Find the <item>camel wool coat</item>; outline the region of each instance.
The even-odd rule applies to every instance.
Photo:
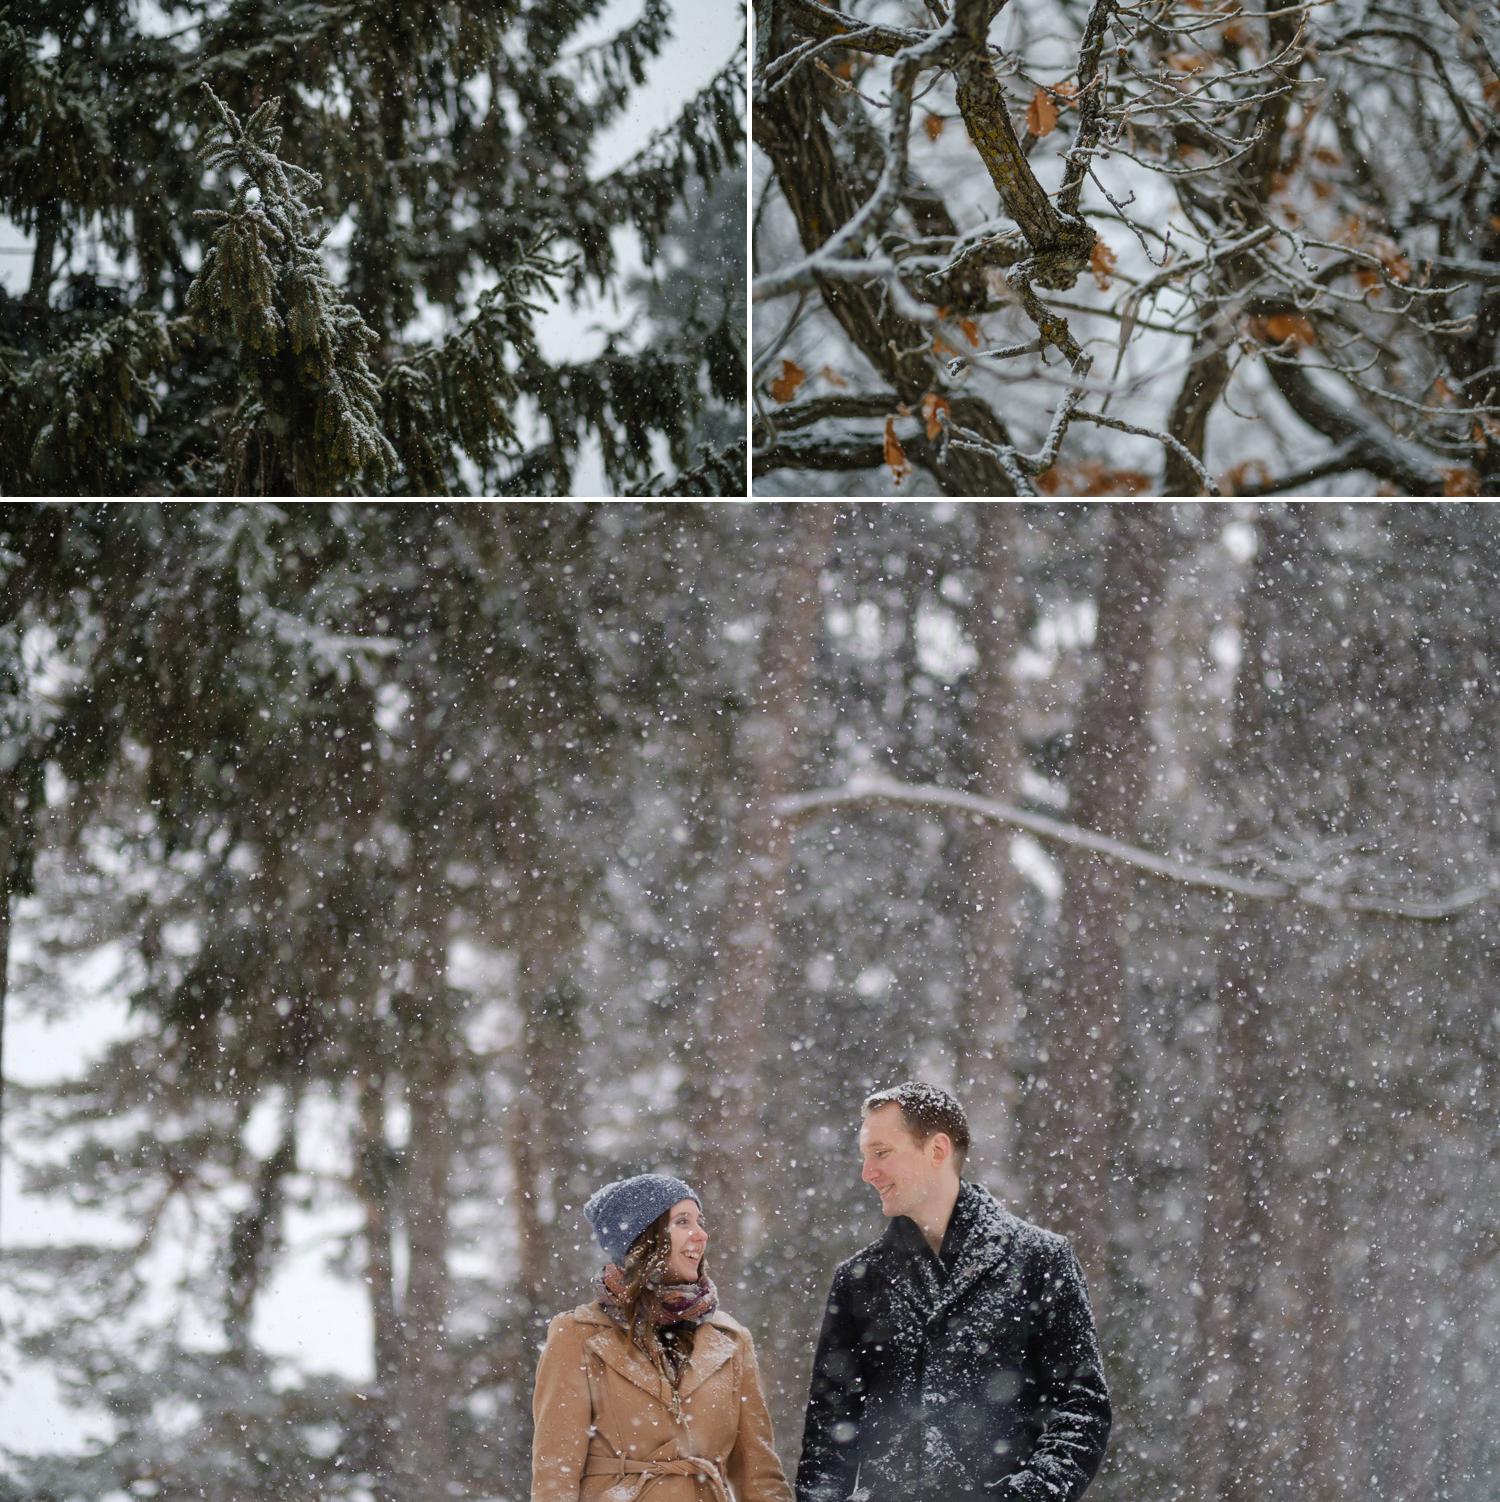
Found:
[[[772,1428],[748,1331],[729,1316],[718,1311],[698,1327],[692,1353],[676,1392],[596,1302],[559,1315],[551,1321],[535,1379],[531,1502],[792,1502],[792,1494],[773,1447]]]

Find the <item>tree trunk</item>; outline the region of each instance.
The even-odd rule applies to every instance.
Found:
[[[448,1415],[453,1376],[445,1341],[445,1317],[451,1289],[448,1263],[450,1183],[453,1151],[449,1128],[448,1096],[455,1072],[456,1054],[443,994],[441,916],[424,933],[423,953],[404,1012],[410,1133],[405,1158],[404,1221],[408,1254],[408,1269],[400,1322],[401,1374],[396,1466],[403,1502],[444,1495],[450,1470]]]
[[[4,1056],[9,946],[14,905],[17,897],[13,875],[21,798],[14,770],[0,773],[0,1179],[3,1179],[4,1150],[6,1139],[4,1131],[4,1097],[5,1087]]]
[[[445,1317],[450,1298],[449,1217],[454,1144],[450,1128],[449,1096],[457,1073],[460,1039],[446,990],[447,898],[445,871],[447,852],[442,833],[446,815],[440,781],[432,780],[444,740],[444,704],[432,683],[414,684],[411,717],[414,727],[402,812],[411,839],[409,985],[394,1001],[410,1117],[404,1163],[402,1203],[408,1265],[400,1322],[400,1382],[395,1417],[395,1470],[401,1502],[422,1502],[445,1495],[451,1476],[449,1413],[454,1394],[454,1370],[446,1342]]]
[[[1206,1502],[1245,1502],[1264,1493],[1258,1412],[1264,1398],[1256,1319],[1259,1275],[1269,1258],[1269,1219],[1265,1202],[1264,1163],[1267,1141],[1266,1125],[1257,1108],[1262,1070],[1270,1046],[1263,978],[1268,957],[1264,922],[1241,902],[1229,902],[1222,931],[1219,976],[1219,1018],[1207,1159],[1207,1178],[1198,1277],[1200,1290],[1197,1335],[1201,1445],[1194,1470],[1198,1496]]]
[[[1167,429],[1199,460],[1203,460],[1206,445],[1207,425],[1213,409],[1228,383],[1231,372],[1227,357],[1215,344],[1211,333],[1196,343],[1170,416]],[[1164,496],[1197,496],[1203,493],[1202,484],[1197,475],[1175,449],[1166,450]]]
[[[513,1104],[508,1125],[507,1146],[513,1185],[512,1207],[517,1239],[517,1286],[525,1311],[533,1317],[544,1307],[544,1282],[547,1264],[547,1236],[540,1213],[541,1171],[535,1144],[542,1140],[540,1111],[531,1082],[536,1074],[527,1060],[526,1079],[519,1099]]]
[[[8,959],[10,931],[14,899],[5,883],[0,883],[0,1180],[3,1180],[3,1166],[5,1141],[3,1110],[5,1081],[4,1068],[5,1010],[8,991]],[[7,863],[9,841],[0,835],[0,862]],[[0,1238],[0,1248],[4,1239]]]
[[[372,1316],[374,1382],[371,1396],[375,1411],[371,1417],[371,1467],[375,1502],[392,1502],[391,1469],[393,1460],[390,1429],[392,1404],[400,1384],[401,1344],[394,1275],[392,1202],[396,1187],[386,1125],[385,1068],[368,1064],[357,1082],[358,1140],[355,1189],[364,1217],[365,1272]]]
[[[1058,1229],[1072,1238],[1087,1272],[1100,1281],[1105,1271],[1113,1149],[1122,1129],[1116,1118],[1115,1085],[1124,976],[1124,926],[1131,878],[1117,867],[1083,850],[1064,852],[1057,991],[1045,1042],[1049,1058],[1042,1080],[1043,1138],[1031,1146],[1036,1179],[1047,1214]],[[1147,715],[1155,617],[1164,591],[1169,536],[1161,508],[1123,503],[1115,505],[1098,606],[1095,645],[1096,671],[1084,693],[1068,773],[1069,815],[1074,823],[1117,839],[1136,843],[1150,750]]]
[[[1257,1288],[1270,1251],[1264,1175],[1271,1143],[1263,1082],[1274,1064],[1269,1014],[1263,991],[1266,974],[1274,959],[1264,915],[1246,903],[1231,901],[1226,909],[1219,948],[1219,1008],[1198,1274],[1197,1361],[1200,1446],[1194,1471],[1195,1494],[1205,1502],[1243,1502],[1263,1492],[1261,1429],[1257,1416],[1263,1393],[1260,1373],[1261,1349],[1255,1338]],[[1265,788],[1262,757],[1277,594],[1293,549],[1295,527],[1262,521],[1254,573],[1245,599],[1229,752],[1220,773],[1231,838],[1240,841],[1255,833],[1265,813],[1253,794]]]
[[[739,1222],[747,1186],[744,1168],[758,1141],[761,1099],[759,1076],[766,1013],[772,992],[777,954],[777,911],[790,858],[791,831],[772,815],[774,799],[792,790],[798,759],[797,741],[811,685],[822,616],[820,580],[832,543],[838,511],[833,504],[804,504],[790,508],[783,557],[760,650],[758,699],[743,725],[736,752],[739,811],[731,830],[730,870],[720,923],[715,990],[705,1043],[717,1073],[701,1119],[700,1173],[707,1212],[715,1218],[715,1260],[721,1268],[741,1271],[742,1228]]]
[[[991,1171],[996,1191],[1012,1202],[1024,1202],[1016,1133],[1017,1090],[1013,1062],[1017,1023],[1017,998],[1014,980],[1016,873],[1011,857],[1012,831],[992,824],[971,826],[962,833],[967,901],[965,909],[966,977],[955,1049],[958,1094],[969,1116],[975,1145]],[[1019,715],[1011,667],[1020,641],[1021,598],[1015,568],[1015,509],[1007,505],[981,505],[977,584],[970,625],[978,658],[971,683],[970,742],[975,756],[970,788],[977,794],[1012,804],[1021,801]]]
[[[36,244],[34,248],[31,272],[25,302],[38,311],[46,308],[53,279],[56,240],[60,222],[60,212],[57,200],[50,200],[39,205],[36,217]]]
[[[563,1291],[559,1285],[558,1237],[576,1232],[578,1223],[558,1226],[563,1204],[574,1202],[568,1186],[578,1161],[580,1087],[576,1071],[579,1035],[575,996],[565,982],[564,961],[578,940],[579,914],[576,900],[565,885],[541,874],[519,874],[513,942],[519,963],[517,986],[522,1048],[517,1096],[512,1108],[508,1142],[514,1189],[513,1205],[518,1235],[518,1285],[529,1320],[550,1318]],[[550,1222],[542,1214],[548,1168],[553,1189],[554,1214]],[[533,825],[527,849],[542,849],[541,832]],[[545,1327],[539,1326],[533,1332],[539,1340]]]
[[[1345,1412],[1338,1384],[1344,1363],[1343,1318],[1336,1264],[1340,1245],[1336,1193],[1343,1162],[1338,1158],[1323,1168],[1303,1190],[1303,1201],[1309,1212],[1299,1247],[1302,1263],[1303,1318],[1297,1335],[1303,1363],[1298,1408],[1302,1421],[1300,1453],[1300,1491],[1307,1502],[1348,1502],[1348,1481],[1342,1470],[1340,1451],[1344,1427],[1335,1416]]]

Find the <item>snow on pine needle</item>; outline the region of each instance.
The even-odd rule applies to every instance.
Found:
[[[367,358],[379,339],[331,279],[320,253],[327,231],[315,228],[317,213],[305,196],[321,188],[321,177],[279,157],[281,98],[264,100],[244,121],[205,84],[215,116],[198,152],[207,169],[239,178],[227,209],[199,210],[198,217],[214,228],[209,250],[188,294],[187,309],[208,331],[240,341],[256,398],[242,409],[235,441],[245,449],[252,437],[269,438],[280,467],[298,480],[298,490],[335,491],[358,479],[383,486],[396,464],[397,456],[379,421],[380,386]]]

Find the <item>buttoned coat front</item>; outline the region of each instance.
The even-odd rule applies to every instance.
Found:
[[[692,1353],[676,1391],[596,1302],[554,1317],[538,1367],[533,1408],[532,1502],[708,1502],[730,1502],[726,1484],[736,1502],[792,1502],[792,1495],[774,1450],[771,1426],[749,1333],[728,1315],[717,1312],[697,1328]]]
[[[1100,1466],[1111,1425],[1111,1405],[1082,1271],[1066,1240],[1006,1213],[981,1186],[964,1182],[938,1256],[910,1218],[894,1217],[882,1238],[836,1269],[815,1359],[797,1487],[800,1502],[1079,1502]]]

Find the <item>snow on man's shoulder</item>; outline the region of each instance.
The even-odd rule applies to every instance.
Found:
[[[1007,1231],[1011,1239],[1012,1255],[1018,1259],[1029,1256],[1051,1263],[1065,1259],[1071,1254],[1071,1246],[1064,1235],[1044,1228],[1002,1210],[1003,1219],[1008,1222]]]

